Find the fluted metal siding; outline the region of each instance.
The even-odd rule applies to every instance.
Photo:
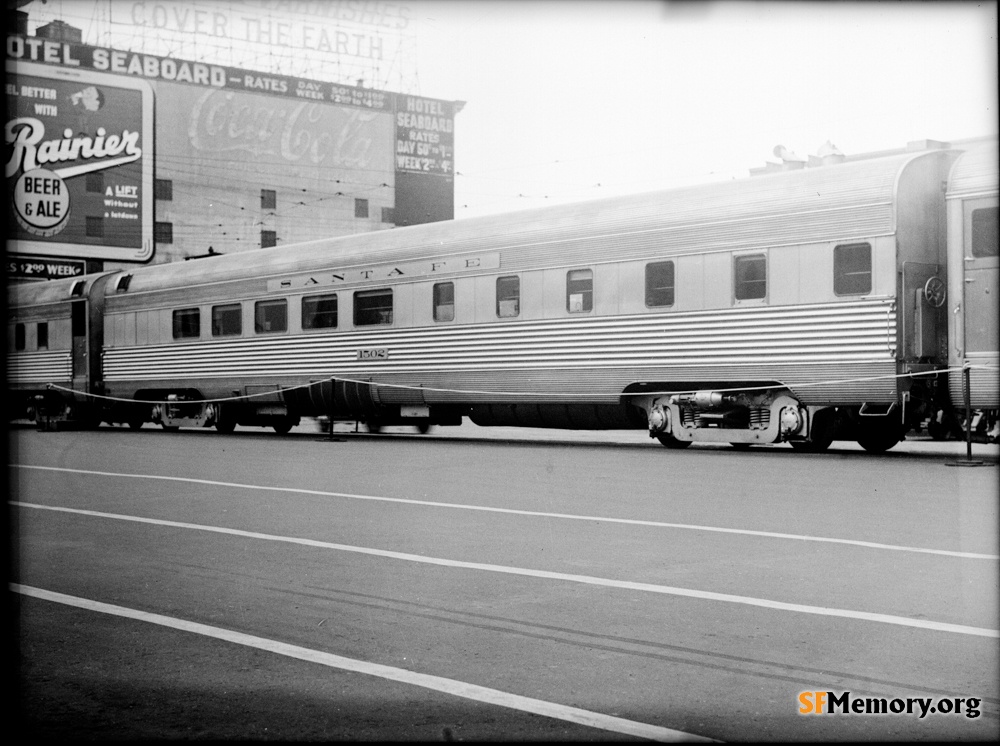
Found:
[[[962,154],[956,161],[949,176],[946,195],[948,199],[984,193],[996,194],[1000,187],[1000,146],[995,141],[972,149]]]
[[[573,262],[621,261],[665,254],[824,242],[891,235],[896,231],[894,203],[897,181],[911,160],[940,154],[903,155],[817,168],[493,216],[487,216],[323,240],[184,263],[151,267],[135,272],[128,294],[109,297],[109,311],[128,306],[128,298],[171,288],[189,288],[200,284],[266,278],[289,274],[494,250],[502,253],[501,271],[517,271]]]
[[[103,356],[106,382],[127,382],[136,389],[145,381],[191,380],[218,381],[220,390],[228,388],[224,381],[249,377],[280,379],[285,386],[331,376],[362,378],[398,374],[419,384],[429,375],[442,375],[447,388],[468,390],[470,381],[484,381],[491,391],[501,391],[519,375],[527,375],[540,394],[566,392],[565,372],[574,370],[609,371],[607,381],[618,380],[625,369],[634,380],[688,379],[699,371],[714,371],[712,376],[733,380],[745,378],[748,369],[761,370],[777,367],[799,381],[798,371],[809,365],[878,364],[880,372],[894,367],[896,311],[891,299],[802,306],[760,307],[669,314],[518,322],[513,323],[302,335],[106,349]],[[377,362],[357,360],[358,349],[388,349],[388,358]],[[621,388],[588,392],[596,399],[606,400],[622,393]]]
[[[8,355],[6,368],[8,385],[13,388],[17,388],[32,384],[38,384],[68,382],[72,376],[72,361],[70,352],[52,352],[15,353]]]
[[[997,409],[1000,405],[1000,356],[988,356],[970,357],[969,362],[972,366],[970,370],[970,404],[973,409]],[[951,371],[948,378],[949,392],[953,406],[961,410],[964,406],[964,373],[960,371]]]

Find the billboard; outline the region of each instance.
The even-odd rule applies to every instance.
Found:
[[[8,182],[12,196],[8,251],[39,256],[143,262],[152,259],[154,244],[163,252],[157,261],[202,255],[210,248],[222,254],[262,246],[265,236],[275,245],[454,218],[454,119],[463,104],[343,84],[41,38],[8,35],[6,47],[8,68],[15,76],[8,84]]]
[[[154,104],[152,87],[146,81],[75,68],[59,68],[33,63],[7,60],[7,118],[5,126],[7,192],[9,196],[7,252],[40,254],[52,257],[84,257],[135,262],[149,261],[153,254],[153,167]]]

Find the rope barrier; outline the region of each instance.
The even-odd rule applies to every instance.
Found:
[[[332,376],[318,381],[257,393],[210,399],[188,400],[206,404],[242,401],[300,390],[337,382],[381,388],[480,396],[565,398],[596,397],[607,396],[607,392],[577,392],[562,394],[535,392],[517,392],[489,391],[433,387],[370,381],[336,376]],[[780,388],[794,389],[867,382],[881,380],[937,376],[941,374],[971,370],[1000,370],[1000,366],[967,363],[962,366],[915,372],[844,379],[799,382],[784,385]],[[45,388],[97,400],[133,404],[163,404],[165,400],[129,399],[90,393],[50,383]],[[635,392],[623,392],[621,396],[630,397],[661,396],[679,394],[696,393],[699,389],[683,389],[679,390],[659,390]],[[722,393],[774,390],[774,385],[752,387],[715,388],[712,390]]]

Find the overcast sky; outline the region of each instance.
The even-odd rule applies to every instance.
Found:
[[[447,2],[410,2],[417,25],[419,92],[430,97],[468,101],[456,123],[456,218],[741,175],[775,157],[772,148],[780,143],[804,157],[829,140],[847,154],[899,147],[918,139],[952,140],[997,133],[997,3],[827,2],[641,2],[615,1],[493,2],[454,0]]]

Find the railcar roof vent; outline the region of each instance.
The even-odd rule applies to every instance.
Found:
[[[74,283],[71,288],[71,297],[79,297],[83,295],[86,284],[86,280],[79,280]]]
[[[132,274],[127,274],[118,279],[116,287],[116,292],[121,293],[126,292],[128,289],[132,278]]]
[[[847,156],[828,139],[824,144],[819,147],[815,156],[810,156],[809,161],[809,166],[826,166],[844,162]]]
[[[782,170],[792,170],[804,168],[806,164],[807,159],[801,157],[786,148],[782,145],[776,145],[773,151],[774,155],[782,160]]]

